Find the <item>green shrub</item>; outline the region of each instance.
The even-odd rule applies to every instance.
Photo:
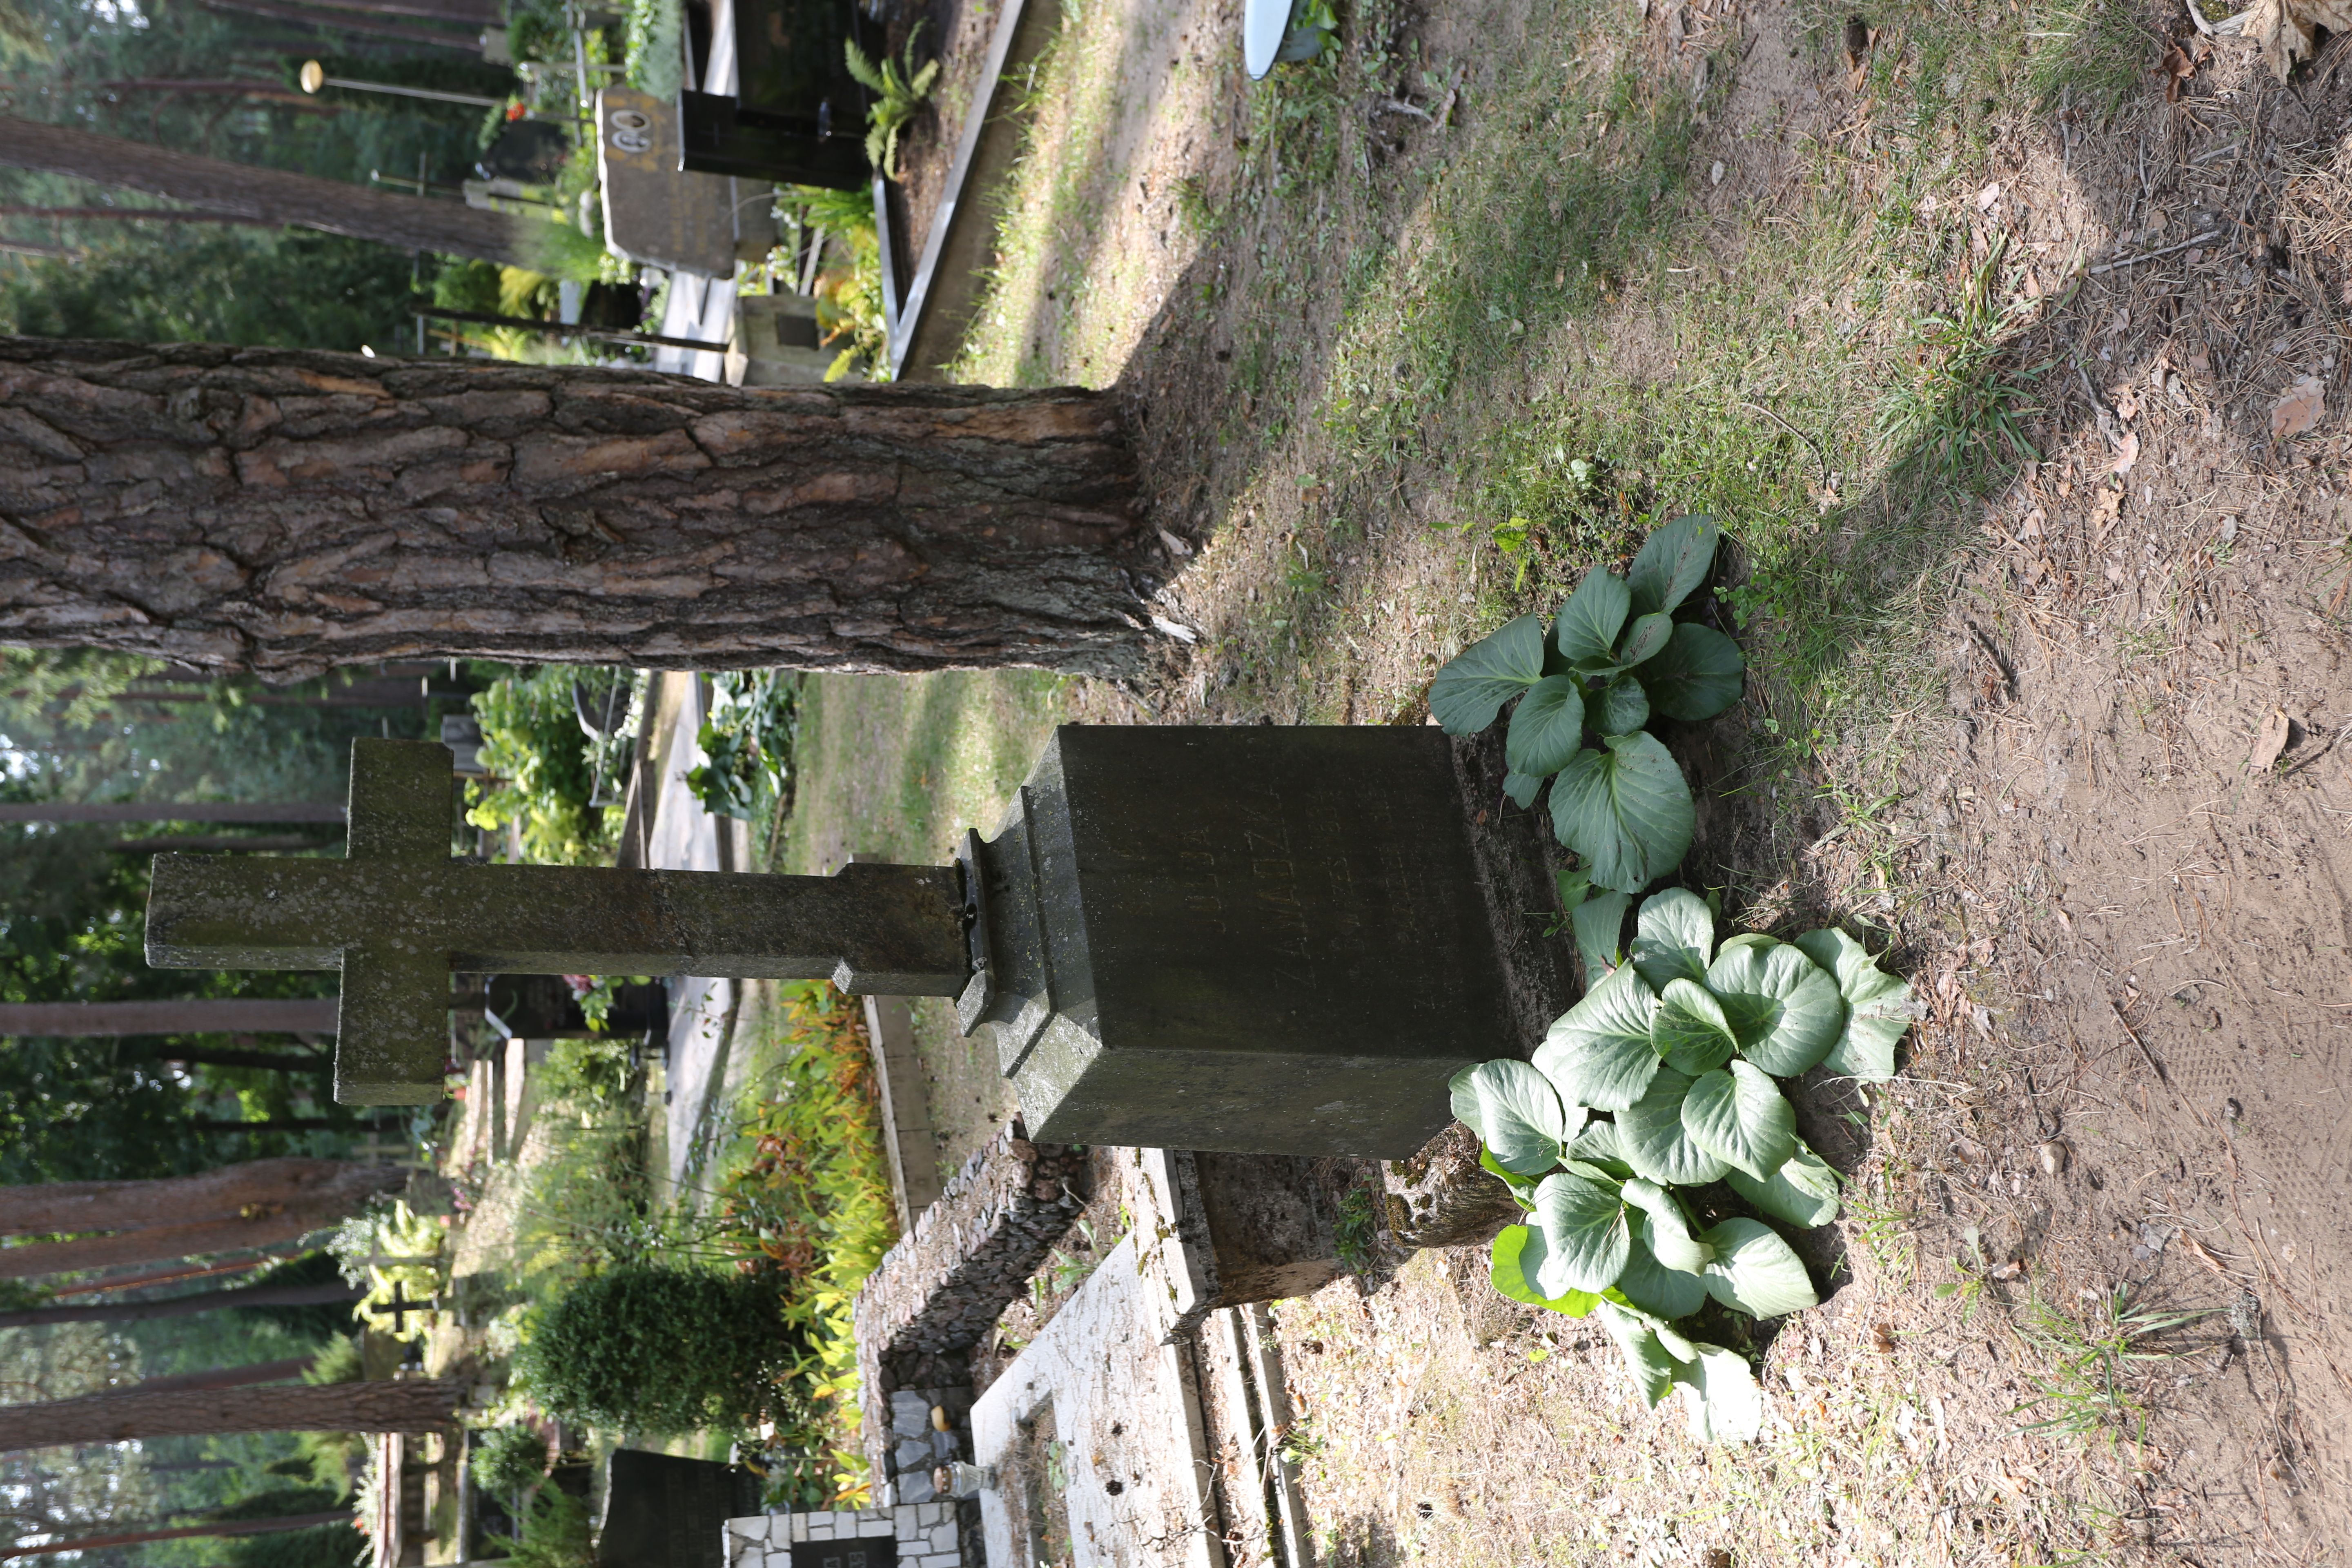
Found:
[[[538,1487],[546,1478],[548,1460],[547,1439],[525,1426],[505,1426],[477,1434],[469,1449],[468,1463],[471,1479],[483,1489],[501,1498],[510,1498]]]
[[[522,1517],[520,1539],[492,1537],[491,1545],[503,1551],[512,1568],[594,1568],[595,1560],[587,1510],[578,1500],[554,1487],[541,1487]]]
[[[638,1263],[575,1283],[540,1315],[517,1359],[517,1379],[541,1407],[562,1418],[644,1434],[751,1427],[771,1402],[771,1387],[794,1363],[802,1346],[782,1322],[781,1300],[772,1275],[720,1275]]]
[[[799,681],[791,672],[766,670],[724,674],[714,679],[712,713],[698,729],[698,742],[708,762],[687,772],[686,784],[710,813],[749,820],[761,815],[763,800],[776,800],[779,811],[790,809],[793,754],[797,737]]]
[[[511,824],[519,827],[526,860],[542,864],[609,864],[623,813],[620,805],[594,805],[597,781],[588,737],[581,726],[574,702],[574,684],[609,682],[615,674],[552,665],[498,679],[472,699],[472,710],[485,737],[480,760],[500,784],[467,784],[467,821],[479,827],[502,831]]]

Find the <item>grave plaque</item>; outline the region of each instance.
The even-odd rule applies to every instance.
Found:
[[[611,1457],[605,1506],[598,1537],[598,1568],[726,1568],[725,1529],[728,1519],[756,1513],[761,1508],[759,1479],[738,1467],[624,1447]]]
[[[711,277],[732,277],[740,237],[748,237],[763,250],[773,237],[772,203],[764,190],[740,191],[727,175],[685,172],[677,107],[635,89],[606,88],[597,94],[597,147],[607,246],[625,259]]]
[[[839,1541],[798,1542],[792,1544],[789,1560],[792,1568],[898,1568],[898,1544],[895,1536],[887,1535]]]

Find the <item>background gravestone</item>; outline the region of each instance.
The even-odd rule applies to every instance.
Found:
[[[759,190],[740,190],[730,176],[684,172],[677,106],[635,89],[609,87],[597,95],[597,145],[607,246],[625,259],[718,278],[730,277],[743,247],[762,255],[776,237],[772,202]]]
[[[597,1550],[598,1568],[726,1568],[725,1531],[728,1520],[761,1511],[760,1479],[739,1467],[624,1447],[612,1454]]]

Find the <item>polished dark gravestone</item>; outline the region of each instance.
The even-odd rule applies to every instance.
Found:
[[[726,1568],[725,1529],[727,1521],[761,1512],[761,1484],[757,1477],[736,1466],[622,1447],[614,1451],[609,1462],[605,1504],[597,1541],[597,1568]]]
[[[951,868],[851,864],[830,879],[481,864],[450,858],[449,752],[434,742],[356,742],[347,859],[157,858],[148,925],[149,962],[165,965],[342,970],[336,1096],[346,1103],[419,1103],[439,1096],[451,971],[829,978],[852,994],[954,995],[965,1031],[988,1041],[1017,1090],[1034,1139],[1284,1155],[1408,1155],[1450,1121],[1446,1080],[1463,1066],[1526,1051],[1564,997],[1534,969],[1563,976],[1555,942],[1531,964],[1509,961],[1542,912],[1475,832],[1495,780],[1465,781],[1449,740],[1430,727],[1062,727],[992,839],[970,834]]]

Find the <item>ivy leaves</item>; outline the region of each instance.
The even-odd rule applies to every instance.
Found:
[[[1654,530],[1624,576],[1599,565],[1589,572],[1546,631],[1539,618],[1523,616],[1465,651],[1440,670],[1430,690],[1431,713],[1450,734],[1471,734],[1492,723],[1505,703],[1517,700],[1507,734],[1507,796],[1528,808],[1549,779],[1554,834],[1583,860],[1591,886],[1633,895],[1673,870],[1689,850],[1696,814],[1687,782],[1665,747],[1645,729],[1656,715],[1696,721],[1714,717],[1738,700],[1745,663],[1735,643],[1711,627],[1673,620],[1674,613],[1706,579],[1720,537],[1717,524],[1706,517],[1684,517]]]

